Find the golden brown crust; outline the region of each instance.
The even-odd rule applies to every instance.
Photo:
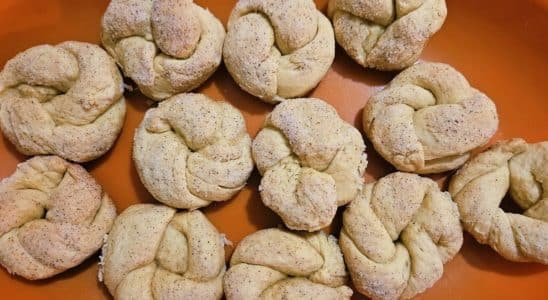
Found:
[[[302,96],[315,87],[324,76],[333,62],[335,51],[335,43],[333,35],[333,30],[329,21],[321,12],[317,10],[313,0],[239,0],[231,14],[228,23],[228,31],[224,46],[223,56],[225,65],[232,76],[242,89],[260,98],[264,101],[273,103],[283,101],[284,99]]]
[[[70,163],[56,156],[38,156],[18,165],[14,174],[0,182],[0,262],[9,272],[31,280],[48,278],[80,264],[100,248],[105,234],[109,232],[116,216],[116,210],[112,201],[101,187],[85,169],[78,165]]]
[[[117,218],[103,248],[103,256],[104,262],[102,270],[105,284],[115,299],[220,299],[223,293],[222,286],[222,279],[225,271],[224,250],[220,235],[216,229],[200,211],[184,212],[177,213],[176,210],[162,205],[138,204],[129,207]]]
[[[527,144],[523,139],[513,139],[505,141],[500,141],[484,152],[474,157],[468,162],[455,174],[451,180],[449,189],[459,208],[464,228],[475,237],[478,242],[489,245],[506,259],[521,262],[536,262],[548,265],[548,141],[535,144]],[[509,190],[519,207],[525,210],[523,214],[506,213],[498,206]]]
[[[207,80],[220,65],[225,31],[220,21],[207,10],[195,4],[190,0],[141,0],[137,1],[119,0],[112,0],[109,5],[103,17],[102,24],[102,42],[104,46],[121,67],[125,75],[131,78],[145,95],[159,101],[179,93],[191,91]]]
[[[498,118],[495,104],[484,94],[471,87],[463,75],[448,65],[439,63],[419,63],[403,71],[395,77],[385,89],[372,96],[365,105],[363,115],[363,124],[364,130],[378,152],[400,171],[420,173],[437,173],[459,168],[469,157],[471,151],[487,143],[495,133],[498,127]]]
[[[157,200],[170,206],[179,208],[194,209],[208,205],[212,202],[228,200],[244,187],[253,169],[253,161],[251,155],[251,139],[246,130],[244,118],[238,110],[226,102],[215,101],[201,94],[179,94],[164,101],[156,108],[149,109],[135,134],[133,150],[133,157],[141,180],[145,186]]]
[[[267,118],[263,128],[257,135],[253,143],[252,152],[256,165],[263,177],[259,188],[263,203],[281,216],[285,224],[291,229],[313,231],[328,226],[331,222],[338,206],[344,205],[355,197],[362,185],[363,175],[367,164],[364,142],[359,131],[340,118],[334,108],[322,100],[310,98],[302,98],[280,103]]]
[[[84,162],[100,157],[111,148],[122,128],[125,116],[125,101],[123,97],[123,85],[122,78],[112,58],[98,46],[86,43],[69,41],[55,46],[41,45],[25,50],[7,62],[0,76],[0,126],[5,136],[25,155],[55,154],[71,161]]]
[[[329,0],[328,14],[332,20],[335,33],[336,40],[355,61],[364,67],[385,70],[399,70],[410,66],[416,62],[428,41],[441,27],[447,15],[447,8],[444,0],[400,0],[396,1],[390,0]]]
[[[325,235],[322,231],[309,234],[300,234],[273,228],[258,231],[244,238],[237,246],[232,256],[229,269],[224,277],[224,287],[227,300],[238,299],[346,299],[350,299],[352,291],[346,284],[347,276],[342,255],[334,237]]]
[[[444,264],[453,258],[462,246],[463,238],[457,207],[451,200],[449,193],[440,191],[436,183],[430,179],[421,177],[414,174],[397,172],[388,175],[373,183],[366,184],[360,195],[345,209],[343,216],[343,225],[339,242],[354,285],[361,293],[373,299],[408,299],[424,291],[442,277]]]

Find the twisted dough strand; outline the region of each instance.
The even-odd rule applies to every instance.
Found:
[[[514,139],[499,142],[486,151],[473,158],[454,175],[451,181],[449,189],[459,208],[464,228],[469,232],[482,244],[487,244],[508,260],[523,262],[538,262],[548,265],[548,142],[529,145],[522,139]],[[501,201],[509,190],[518,205],[525,210],[523,214],[506,213],[499,206]]]
[[[139,204],[128,207],[117,219],[103,249],[104,263],[104,281],[111,294],[117,299],[220,299],[222,295],[222,279],[225,271],[224,250],[220,235],[216,229],[200,211],[184,212],[177,213],[175,209],[160,205]]]
[[[252,151],[257,167],[263,176],[260,187],[261,198],[264,204],[281,216],[285,224],[291,229],[313,231],[320,229],[330,224],[336,212],[337,207],[347,204],[358,194],[367,162],[365,152],[365,145],[359,131],[341,119],[333,107],[318,99],[301,98],[280,103],[267,118],[263,128],[257,135],[253,143]]]
[[[159,101],[182,92],[187,92],[196,88],[208,79],[220,65],[225,31],[220,21],[207,10],[195,4],[190,0],[112,0],[109,5],[103,17],[102,24],[102,42],[104,46],[121,67],[125,75],[134,80],[144,94],[153,99]]]
[[[464,164],[469,157],[471,151],[487,143],[498,129],[498,118],[495,105],[486,95],[471,87],[463,75],[449,65],[438,63],[419,63],[403,71],[395,77],[385,89],[372,96],[364,107],[363,118],[364,129],[375,148],[383,157],[401,171],[420,173],[437,173],[454,169]]]
[[[329,0],[328,14],[332,20],[335,33],[336,40],[355,61],[364,67],[385,70],[399,70],[410,66],[416,62],[428,41],[441,27],[447,15],[447,8],[444,0]]]
[[[302,96],[315,87],[327,72],[334,59],[335,51],[335,45],[332,28],[330,22],[321,12],[317,10],[313,1],[309,0],[239,0],[231,14],[228,23],[228,31],[224,47],[223,55],[225,64],[229,72],[242,89],[260,98],[264,101],[274,103],[282,101],[287,98],[293,98]]]
[[[156,199],[170,206],[178,208],[194,209],[208,205],[213,201],[226,201],[243,188],[253,169],[253,161],[251,155],[251,140],[246,130],[243,115],[227,102],[216,102],[201,94],[180,94],[162,102],[158,107],[149,109],[135,134],[133,155],[141,181]]]
[[[350,299],[353,291],[345,285],[347,277],[343,259],[334,237],[325,235],[322,231],[310,234],[299,234],[277,229],[265,229],[254,233],[243,239],[236,248],[231,259],[230,267],[225,276],[224,287],[227,299],[346,299]]]
[[[367,184],[356,199],[351,202],[343,214],[343,225],[339,242],[348,268],[355,287],[363,294],[374,299],[409,299],[432,286],[443,275],[443,265],[453,257],[460,249],[463,241],[462,230],[456,205],[452,202],[449,194],[440,191],[436,183],[429,179],[413,174],[396,172],[386,176],[373,183]]]
[[[100,248],[105,234],[109,231],[116,216],[116,210],[112,201],[92,177],[79,165],[71,164],[56,156],[43,156],[33,158],[19,165],[13,175],[0,182],[0,263],[10,272],[32,280],[48,278],[78,265]]]
[[[85,162],[101,156],[112,147],[123,125],[126,107],[124,98],[122,78],[113,60],[98,46],[86,43],[69,41],[55,46],[42,45],[31,48],[19,54],[8,62],[0,75],[0,126],[3,132],[19,151],[27,155],[54,154],[76,162]]]

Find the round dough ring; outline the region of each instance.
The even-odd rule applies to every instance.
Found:
[[[498,129],[498,118],[495,104],[486,95],[471,87],[465,77],[451,66],[440,63],[418,63],[400,73],[381,91],[372,96],[365,105],[363,113],[363,124],[364,130],[378,152],[389,162],[401,171],[423,174],[443,172],[457,168],[466,162],[470,156],[471,151],[487,143]]]
[[[149,204],[138,204],[129,207],[117,218],[103,248],[102,255],[102,266],[99,277],[104,279],[104,283],[115,299],[221,299],[223,294],[222,279],[225,272],[225,263],[224,246],[221,236],[216,229],[200,211],[180,212],[166,206]]]
[[[111,57],[97,45],[80,42],[68,41],[55,46],[47,45],[36,46],[23,51],[7,62],[0,76],[0,126],[4,134],[16,147],[18,151],[26,155],[53,154],[75,162],[86,162],[102,156],[112,147],[123,126],[126,112],[122,77]]]
[[[245,121],[241,113],[227,102],[215,101],[201,94],[179,94],[160,103],[158,107],[149,109],[135,134],[133,149],[133,158],[141,180],[149,192],[159,201],[167,205],[178,208],[193,209],[206,206],[215,201],[225,201],[231,198],[244,187],[253,169],[253,161],[251,155],[251,140],[245,126]]]
[[[287,227],[294,230],[316,231],[331,224],[338,207],[346,204],[355,198],[362,186],[364,172],[367,164],[364,141],[358,130],[340,118],[335,109],[322,100],[310,98],[301,98],[281,103],[268,115],[263,127],[253,142],[252,153],[259,172],[263,175],[259,189],[263,203],[280,215]]]
[[[334,237],[328,236],[321,231],[315,233],[301,234],[280,229],[271,228],[258,231],[244,238],[235,249],[231,259],[230,266],[224,278],[224,287],[227,300],[282,299],[351,299],[352,291],[346,284],[347,276],[342,255]]]
[[[461,248],[463,241],[463,234],[456,205],[447,192],[441,192],[436,183],[428,178],[421,177],[415,174],[397,172],[388,175],[375,182],[366,184],[360,195],[348,205],[343,214],[343,225],[339,242],[354,285],[359,292],[373,299],[409,299],[433,286],[443,276],[444,264],[453,258]]]
[[[78,265],[97,251],[102,245],[104,236],[109,232],[116,216],[116,209],[112,201],[90,174],[80,165],[72,164],[56,156],[37,156],[18,165],[16,171],[9,177],[0,182],[0,264],[6,268],[9,273],[16,274],[30,280],[45,279],[65,271]]]
[[[449,190],[458,205],[464,227],[477,241],[483,244],[488,244],[501,255],[508,260],[521,262],[536,262],[548,265],[548,141],[535,144],[527,144],[523,139],[514,139],[499,142],[470,160],[454,175],[450,183]],[[503,198],[509,192],[516,203],[524,210],[523,214],[509,213],[504,212],[499,206]]]
[[[225,37],[225,33],[222,23],[209,11],[195,4],[190,0],[139,0],[135,1],[119,0],[111,0],[102,19],[102,30],[101,39],[105,48],[121,67],[125,75],[131,78],[138,86],[141,92],[154,100],[159,101],[179,93],[191,91],[205,82],[216,70],[221,63],[223,42]]]
[[[329,0],[328,14],[332,20],[336,39],[350,57],[364,67],[382,70],[399,70],[410,66],[417,61],[430,38],[441,28],[447,15],[447,9],[445,0],[400,0],[396,1],[390,0]]]
[[[230,74],[242,89],[266,102],[275,103],[291,98],[303,96],[318,85],[329,69],[334,59],[335,53],[335,41],[332,27],[329,21],[316,7],[312,0],[239,0],[232,11],[228,23],[228,31],[224,46],[223,54],[224,62]]]

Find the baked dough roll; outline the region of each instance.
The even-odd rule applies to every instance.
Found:
[[[218,231],[200,211],[178,212],[174,209],[162,205],[138,204],[129,207],[117,218],[103,248],[102,265],[99,273],[112,296],[116,299],[221,299],[223,294],[222,279],[225,272],[225,259],[222,238]]]
[[[336,40],[351,58],[364,67],[382,70],[399,70],[410,66],[417,61],[430,38],[441,28],[447,15],[447,9],[445,0],[356,0],[329,0],[328,15],[332,19]]]
[[[529,145],[523,139],[513,139],[498,142],[486,151],[474,157],[461,168],[451,179],[449,190],[458,205],[464,227],[478,242],[489,245],[506,259],[519,262],[533,262],[548,264],[548,141]],[[521,214],[504,212],[499,206],[503,198],[509,191],[515,203],[525,211]]]
[[[272,228],[258,231],[244,238],[237,246],[232,256],[229,268],[224,278],[224,288],[227,300],[284,299],[292,300],[311,299],[349,300],[353,292],[346,284],[347,274],[341,252],[334,237],[321,232],[302,234]]]
[[[289,229],[315,231],[329,225],[332,221],[338,207],[346,204],[355,198],[362,186],[364,172],[367,165],[364,140],[358,130],[340,118],[335,109],[330,105],[322,100],[310,98],[301,98],[281,103],[267,116],[263,127],[254,140],[252,150],[253,158],[262,177],[259,189],[263,203],[279,215]]]
[[[329,21],[321,12],[317,10],[312,0],[239,0],[232,11],[228,23],[228,30],[223,52],[224,62],[229,72],[240,87],[249,93],[267,102],[276,103],[288,98],[293,98],[305,95],[317,85],[327,72],[333,61],[335,54],[335,41],[332,27]]]
[[[365,105],[363,113],[363,127],[374,148],[389,162],[401,171],[419,173],[438,173],[458,168],[468,160],[472,151],[486,144],[498,129],[498,117],[495,105],[486,95],[471,87],[465,77],[449,65],[438,63],[419,63],[401,72],[381,91],[372,96]]]
[[[179,93],[191,91],[201,85],[213,74],[220,64],[222,56],[222,47],[225,36],[225,32],[222,24],[211,12],[195,4],[190,0],[112,0],[107,8],[102,20],[102,32],[101,37],[103,45],[121,67],[125,75],[133,80],[138,86],[141,92],[152,99],[159,101]]]
[[[27,49],[8,61],[0,74],[0,127],[7,138],[14,144],[18,151],[26,155],[53,154],[75,162],[85,162],[100,157],[112,147],[122,128],[126,111],[122,78],[112,58],[98,46],[87,43],[69,41],[55,46],[41,45]]]
[[[244,187],[253,169],[253,161],[251,155],[251,139],[246,130],[245,121],[241,113],[227,102],[215,101],[201,94],[179,94],[162,102],[156,107],[148,110],[134,137],[133,158],[141,180],[149,192],[159,201],[171,207],[193,209],[209,205],[212,201],[224,201],[231,198]]]
[[[339,242],[354,285],[359,292],[373,299],[409,299],[431,287],[442,277],[445,263],[452,259],[461,248],[463,241],[463,232],[459,220],[458,210],[449,193],[441,191],[435,182],[428,178],[424,178],[414,174],[397,172],[388,175],[375,182],[367,184],[356,199],[352,201],[343,213],[343,225]]]
[[[80,264],[100,249],[104,237],[110,230],[116,216],[116,209],[112,201],[90,174],[80,165],[70,163],[56,156],[37,156],[18,165],[15,173],[0,182],[0,263],[9,273],[18,275],[30,280],[34,280],[48,278]]]

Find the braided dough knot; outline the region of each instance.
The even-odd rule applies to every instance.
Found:
[[[156,199],[172,207],[194,209],[208,205],[213,201],[226,201],[243,188],[253,169],[253,161],[251,155],[251,140],[246,130],[244,118],[238,110],[226,102],[216,102],[201,94],[180,94],[160,103],[158,107],[149,109],[135,134],[134,149],[134,159],[142,182]]]
[[[428,41],[442,26],[447,15],[447,8],[444,0],[329,0],[328,14],[332,20],[335,34],[336,40],[355,61],[365,67],[383,70],[399,70],[410,66],[417,61]]]
[[[70,163],[56,156],[39,156],[19,164],[14,174],[0,182],[0,263],[10,272],[32,280],[48,278],[78,265],[100,248],[105,234],[109,231],[116,216],[116,210],[111,200],[98,184],[85,169],[78,165]]]
[[[268,102],[278,102],[286,98],[293,98],[302,96],[315,87],[327,72],[333,61],[335,53],[335,44],[332,27],[329,21],[321,12],[317,10],[312,0],[240,0],[236,5],[231,14],[228,23],[228,31],[223,53],[226,66],[234,79],[244,90]]]
[[[471,87],[463,75],[448,65],[437,63],[419,63],[403,71],[395,77],[385,89],[372,96],[366,104],[363,115],[363,127],[378,152],[399,170],[417,173],[438,173],[457,168],[466,162],[471,151],[487,143],[498,129],[498,118],[495,105],[486,95]]]
[[[224,283],[224,288],[227,299],[350,299],[352,291],[348,286],[344,285],[347,279],[343,258],[335,238],[322,232],[307,234],[299,234],[277,229],[265,229],[252,234],[243,239],[236,248],[231,258],[230,267],[225,276]]]
[[[410,298],[432,286],[443,275],[443,265],[452,258],[462,246],[463,238],[457,207],[451,200],[449,193],[440,191],[436,183],[430,179],[421,177],[414,174],[397,172],[386,176],[374,183],[366,184],[360,195],[350,203],[343,215],[343,225],[340,237],[340,245],[352,279],[358,291],[374,299],[387,299]]]
[[[527,144],[523,139],[513,139],[499,142],[486,151],[473,158],[452,178],[449,190],[458,205],[464,227],[470,233],[482,244],[488,244],[505,258],[513,261],[534,262],[548,264],[548,141],[535,144]],[[503,197],[509,192],[516,203],[524,210],[523,214],[509,213],[504,212],[499,206]]]
[[[177,213],[175,209],[160,205],[141,204],[128,207],[117,219],[103,249],[104,264],[103,269],[104,282],[115,299],[220,299],[223,293],[222,286],[222,279],[225,272],[224,250],[220,235],[216,229],[200,211],[184,212]]]
[[[362,185],[364,171],[367,164],[364,142],[359,131],[341,119],[333,107],[321,100],[302,98],[284,102],[276,106],[265,122],[264,127],[257,135],[253,143],[253,157],[260,172],[263,176],[260,187],[261,198],[264,204],[280,215],[286,225],[292,229],[314,231],[329,225],[335,215],[338,206],[344,205],[354,199]]]
[[[109,150],[114,143],[123,125],[126,110],[123,95],[123,87],[122,78],[113,60],[99,46],[78,42],[65,42],[56,46],[42,45],[28,49],[7,62],[0,76],[0,126],[4,134],[16,147],[22,153],[28,155],[55,154],[72,161],[83,162],[97,158]]]
[[[225,35],[224,27],[219,20],[208,11],[188,0],[112,0],[109,5],[103,17],[102,24],[102,43],[110,54],[114,57],[125,73],[129,77],[136,83],[144,94],[156,100],[161,100],[182,92],[187,92],[199,86],[211,76],[220,64],[222,55],[222,47]]]

